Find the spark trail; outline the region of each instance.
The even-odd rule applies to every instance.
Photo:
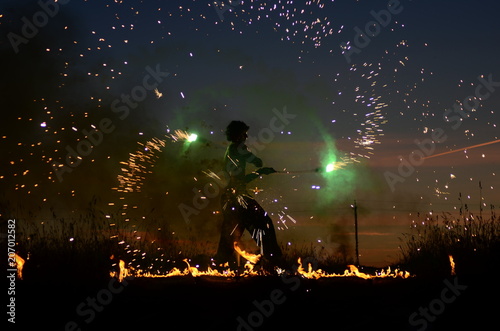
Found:
[[[499,140],[496,140],[484,143],[471,146],[462,148],[461,149],[453,150],[437,154],[428,156],[423,158],[423,159],[427,159],[441,156],[458,152],[470,149],[481,147],[488,145],[494,144],[500,142],[500,138]]]

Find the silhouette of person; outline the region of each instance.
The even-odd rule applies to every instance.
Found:
[[[221,196],[221,202],[223,218],[221,233],[216,259],[220,263],[235,262],[234,243],[239,241],[245,230],[248,230],[252,237],[260,248],[265,262],[274,263],[280,261],[282,253],[277,241],[274,227],[271,219],[267,213],[247,191],[246,184],[259,176],[277,172],[272,168],[266,167],[262,169],[263,161],[252,153],[245,144],[249,126],[240,121],[233,121],[226,127],[226,139],[231,142],[224,155],[224,170],[229,179],[228,185]],[[247,175],[245,169],[248,162],[261,168]]]

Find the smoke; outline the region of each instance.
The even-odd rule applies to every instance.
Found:
[[[352,226],[352,217],[350,220],[347,216],[343,216],[335,222],[329,225],[327,231],[328,235],[327,237],[329,243],[334,245],[333,257],[343,264],[347,264],[349,259],[353,256],[353,249],[351,241],[351,237],[349,233],[351,229],[348,227]]]

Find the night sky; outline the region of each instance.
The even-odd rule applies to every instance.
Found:
[[[20,218],[48,219],[53,211],[62,216],[85,208],[94,197],[110,214],[125,205],[136,205],[134,217],[162,215],[171,232],[217,243],[218,237],[218,201],[208,198],[209,204],[187,222],[181,206],[193,207],[194,190],[203,190],[207,171],[217,172],[227,143],[223,132],[230,120],[243,120],[250,126],[248,146],[269,166],[281,171],[314,170],[335,162],[334,172],[274,174],[255,181],[256,198],[272,216],[278,230],[278,240],[289,246],[307,243],[334,252],[344,243],[353,249],[353,200],[358,204],[361,263],[383,266],[396,259],[400,233],[409,231],[412,221],[423,221],[426,213],[459,215],[460,209],[487,216],[500,205],[500,136],[499,131],[500,79],[500,26],[498,1],[259,1],[218,1],[220,8],[209,1],[59,1],[58,8],[41,6],[37,1],[2,1],[0,9],[1,103],[2,107],[0,181],[4,215]],[[198,134],[196,142],[183,140],[175,130]],[[68,157],[69,150],[79,153],[81,158]],[[134,193],[124,189],[132,182]]]

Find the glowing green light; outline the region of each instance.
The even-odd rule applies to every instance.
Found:
[[[187,140],[188,142],[192,142],[196,141],[198,137],[197,134],[196,134],[193,133],[189,135]]]
[[[325,171],[327,172],[331,172],[335,170],[335,166],[334,163],[329,163],[326,167]]]

